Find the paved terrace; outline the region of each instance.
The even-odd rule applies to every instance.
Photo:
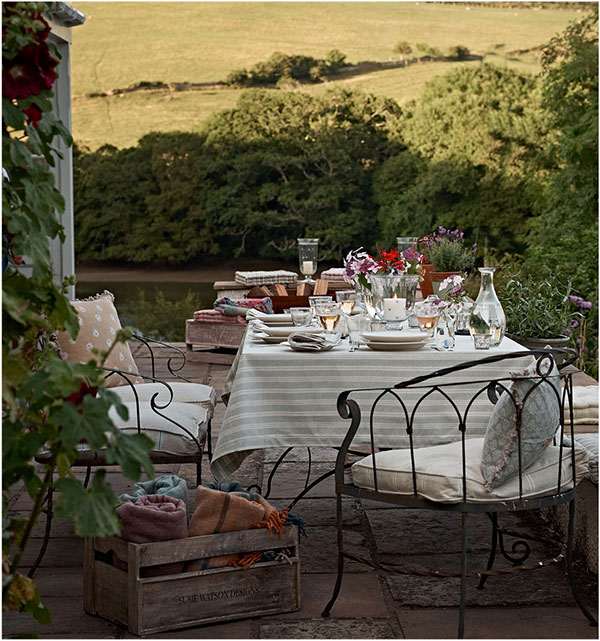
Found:
[[[308,537],[301,541],[301,609],[297,612],[186,629],[154,635],[158,638],[236,639],[365,638],[456,638],[458,617],[458,579],[443,579],[383,574],[349,561],[341,592],[329,619],[321,619],[320,612],[330,597],[336,576],[335,492],[332,479],[316,488],[293,509],[306,520]],[[597,638],[597,628],[590,627],[571,596],[563,564],[536,571],[489,579],[484,590],[477,590],[473,579],[467,593],[466,638]],[[413,567],[455,569],[459,566],[460,538],[460,515],[411,510],[399,512],[379,504],[345,498],[346,544],[351,551],[387,563]],[[37,634],[44,638],[133,638],[127,630],[83,611],[83,540],[75,536],[71,522],[55,519],[48,551],[35,577],[45,603],[52,613],[53,623],[42,628],[29,616],[3,612],[3,638]],[[282,508],[301,488],[305,475],[302,451],[278,471],[271,498],[273,504]],[[246,485],[261,484],[281,451],[256,451],[231,479]],[[486,516],[473,517],[469,535],[470,567],[484,567],[491,533]],[[230,366],[188,362],[183,374],[195,381],[213,385],[219,394]],[[597,597],[597,576],[586,572],[581,561],[576,562],[584,600],[595,610]],[[192,465],[157,466],[156,474],[173,473],[187,479],[192,497],[196,473]],[[526,518],[508,514],[505,524],[529,533],[539,533],[543,526]],[[18,487],[10,498],[9,510],[14,513],[25,512],[32,503],[25,491]],[[43,516],[24,559],[25,570],[36,558],[44,528]],[[108,474],[117,494],[131,490],[133,485],[117,469],[108,467]],[[334,457],[328,448],[312,451],[317,471],[331,465]],[[226,408],[219,402],[213,424],[213,434],[217,435]],[[164,360],[159,359],[157,376],[168,378]],[[537,546],[531,557],[547,558],[548,552]],[[576,384],[597,384],[591,378],[580,375]],[[149,362],[138,359],[141,371],[148,372]],[[75,472],[83,479],[85,470],[81,467]]]

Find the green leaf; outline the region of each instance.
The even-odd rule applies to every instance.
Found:
[[[90,488],[86,491],[78,480],[70,478],[61,479],[55,484],[61,495],[57,500],[55,513],[57,517],[72,517],[75,523],[75,531],[78,536],[106,536],[120,533],[121,525],[115,511],[117,496],[105,479],[106,471],[101,469],[96,472]]]
[[[3,118],[7,125],[17,130],[22,130],[24,127],[25,119],[22,111],[9,100],[6,98],[2,98],[2,108]]]
[[[10,144],[10,156],[11,160],[15,165],[20,166],[31,166],[32,160],[31,153],[27,147],[24,143],[18,140],[12,140]]]
[[[112,463],[119,463],[124,475],[128,478],[136,481],[140,478],[142,467],[150,478],[154,478],[154,469],[148,454],[154,446],[154,442],[147,436],[143,434],[128,434],[120,432],[117,439],[116,437],[106,449],[106,461]]]

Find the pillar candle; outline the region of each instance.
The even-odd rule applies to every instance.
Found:
[[[314,261],[303,261],[302,266],[302,273],[305,274],[312,274],[314,271]]]
[[[406,319],[406,299],[402,298],[384,298],[383,303],[383,313],[385,321],[400,321]]]

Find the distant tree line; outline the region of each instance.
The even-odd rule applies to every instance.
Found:
[[[74,178],[76,251],[80,257],[141,263],[183,264],[246,255],[254,257],[295,257],[298,236],[319,236],[322,257],[339,261],[350,248],[394,245],[396,235],[425,235],[440,225],[461,229],[486,252],[499,260],[507,256],[522,266],[548,264],[574,278],[580,293],[594,297],[597,287],[597,33],[597,11],[545,48],[545,72],[536,77],[487,65],[459,68],[431,81],[417,101],[400,108],[394,101],[358,92],[336,89],[318,98],[299,92],[250,89],[243,93],[236,108],[215,114],[199,133],[154,133],[143,137],[135,147],[120,150],[107,145],[94,152],[76,149]]]

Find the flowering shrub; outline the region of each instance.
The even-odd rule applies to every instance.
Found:
[[[435,271],[442,272],[458,271],[459,272],[465,271],[472,267],[474,262],[477,245],[473,244],[470,248],[464,241],[464,233],[457,229],[452,231],[446,229],[442,226],[438,226],[438,231],[421,239],[418,243],[428,262],[433,265]]]
[[[96,473],[90,487],[86,490],[70,469],[80,442],[86,441],[93,450],[105,449],[107,461],[120,464],[127,478],[137,479],[143,467],[150,475],[154,472],[147,454],[153,442],[143,434],[122,434],[107,416],[112,406],[123,419],[128,412],[114,393],[103,388],[103,370],[93,361],[81,365],[61,360],[50,337],[56,330],[67,330],[74,339],[79,330],[76,313],[65,294],[74,279],[68,276],[62,286],[55,285],[50,257],[50,239],[66,237],[56,214],[64,210],[64,200],[55,187],[51,167],[58,152],[52,141],[58,135],[70,146],[71,135],[51,112],[51,88],[56,77],[57,54],[46,41],[50,29],[42,14],[50,9],[44,2],[2,3],[3,57],[3,117],[2,140],[3,162],[3,280],[3,454],[2,477],[3,501],[3,608],[32,614],[40,623],[51,621],[34,581],[17,571],[50,487],[59,490],[54,515],[73,518],[78,536],[101,536],[120,533],[120,524],[114,510],[117,498],[102,470]],[[7,514],[9,491],[21,481],[34,504],[26,518]],[[49,456],[43,466],[35,466],[34,457],[44,445]],[[33,268],[29,277],[16,268],[23,263],[23,256],[27,256]],[[125,340],[127,331],[118,334],[117,340]]]

